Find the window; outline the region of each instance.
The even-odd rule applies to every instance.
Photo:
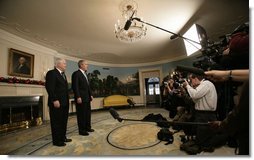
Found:
[[[158,95],[160,94],[160,85],[159,84],[155,84],[155,94]]]
[[[159,79],[158,77],[152,77],[150,78],[149,78],[147,82],[148,82],[148,85],[149,93],[147,94],[152,95],[159,95],[160,94],[160,90]]]
[[[153,84],[149,84],[149,95],[154,95],[154,88]]]

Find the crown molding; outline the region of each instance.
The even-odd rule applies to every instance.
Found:
[[[13,43],[20,46],[35,50],[45,53],[52,55],[58,54],[57,53],[57,51],[53,50],[38,44],[32,42],[24,39],[8,32],[4,30],[0,29],[0,41],[1,39],[8,42]]]

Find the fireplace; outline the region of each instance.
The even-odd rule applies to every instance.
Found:
[[[5,97],[0,97],[0,133],[4,133],[8,132],[22,128],[29,128],[33,126],[41,125],[42,124],[43,110],[43,96],[9,96]]]

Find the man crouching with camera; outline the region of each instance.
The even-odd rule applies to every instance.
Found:
[[[205,80],[203,76],[191,73],[189,76],[190,84],[185,80],[183,84],[195,104],[195,122],[205,122],[217,120],[216,116],[217,100],[217,94],[216,89],[213,83],[207,80]],[[196,131],[196,138],[194,142],[189,146],[185,147],[186,152],[190,153],[191,154],[196,154],[201,152],[202,151],[213,151],[213,149],[210,142],[211,142],[213,137],[214,137],[215,133],[209,126],[197,126]]]

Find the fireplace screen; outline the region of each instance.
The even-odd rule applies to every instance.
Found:
[[[42,124],[43,110],[43,105],[42,96],[31,96],[27,97],[21,96],[23,97],[0,97],[0,133],[3,133],[11,131],[22,128],[29,128],[33,126],[40,125]]]

